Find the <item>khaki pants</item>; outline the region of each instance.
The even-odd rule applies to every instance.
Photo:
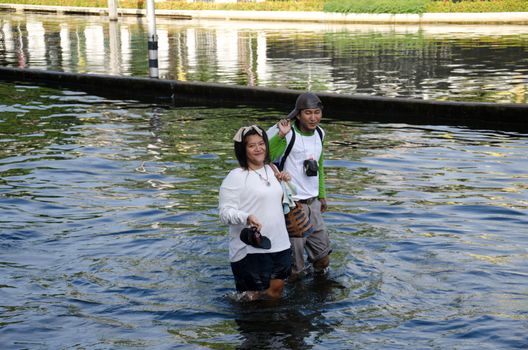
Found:
[[[314,232],[306,237],[290,237],[292,253],[292,274],[301,274],[305,269],[305,258],[304,253],[306,252],[308,262],[312,263],[323,258],[331,253],[329,236],[320,210],[321,204],[317,198],[306,201],[309,203],[302,203],[302,204],[309,214],[310,219],[314,227]]]

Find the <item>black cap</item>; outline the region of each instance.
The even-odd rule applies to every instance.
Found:
[[[259,231],[258,232],[254,226],[250,228],[245,228],[241,231],[240,236],[241,241],[247,244],[257,248],[266,249],[271,249],[271,242],[268,237],[263,236]]]
[[[302,94],[298,96],[297,101],[296,99],[295,109],[288,114],[287,119],[291,119],[296,117],[302,109],[324,109],[321,101],[317,95],[311,92],[307,92]]]

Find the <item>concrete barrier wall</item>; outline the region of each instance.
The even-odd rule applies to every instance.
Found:
[[[296,98],[301,91],[258,87],[251,87],[199,82],[180,82],[182,81],[92,74],[82,74],[26,69],[0,67],[0,80],[11,82],[24,82],[40,85],[71,88],[107,97],[159,103],[177,106],[189,105],[206,106],[239,106],[272,107],[287,113],[293,108]],[[528,131],[528,104],[509,104],[426,101],[411,99],[389,98],[354,95],[343,95],[332,93],[318,93],[325,107],[325,118],[366,121],[419,124],[468,126],[474,128],[505,130],[524,132]]]
[[[249,11],[197,10],[168,10],[156,9],[156,16],[177,19],[201,19],[275,21],[294,22],[355,23],[388,24],[429,24],[440,23],[463,24],[528,24],[528,12],[477,13],[435,13],[413,14],[394,14],[332,13],[312,11]],[[54,6],[19,4],[0,4],[0,10],[23,12],[47,12],[63,14],[108,15],[108,8],[60,6]],[[136,9],[118,8],[118,14],[122,16],[146,16],[146,9]]]

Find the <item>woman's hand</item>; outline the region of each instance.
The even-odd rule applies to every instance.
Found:
[[[280,172],[274,173],[278,181],[290,181],[291,179],[291,178],[290,174],[284,171]]]
[[[282,119],[277,123],[278,129],[279,127],[279,132],[278,134],[280,138],[284,138],[287,133],[290,132],[291,128],[291,125],[290,120],[286,119]]]
[[[262,227],[262,225],[260,222],[254,215],[250,214],[247,219],[247,223],[250,227],[254,227],[258,230],[256,231],[260,231]]]

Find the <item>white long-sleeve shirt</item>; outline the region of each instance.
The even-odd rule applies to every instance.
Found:
[[[223,181],[220,188],[219,205],[219,213],[221,222],[229,225],[229,258],[232,263],[241,260],[249,253],[269,253],[282,251],[291,247],[284,219],[282,204],[282,197],[283,191],[270,166],[266,166],[255,171],[238,168],[232,170]],[[240,231],[247,226],[247,217],[252,214],[262,223],[261,234],[269,238],[271,242],[271,249],[267,250],[247,245],[240,240]],[[262,179],[268,179],[270,186]]]

